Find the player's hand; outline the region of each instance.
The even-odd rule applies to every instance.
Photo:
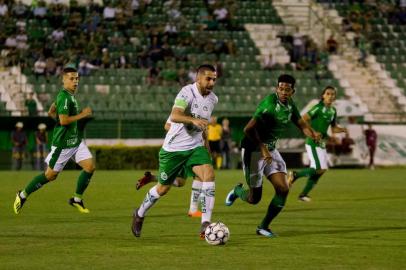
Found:
[[[320,132],[313,131],[313,139],[317,142],[319,142],[322,138],[322,136]]]
[[[85,117],[93,115],[92,114],[92,109],[89,107],[84,108],[82,111],[82,115],[83,113]]]
[[[193,125],[197,127],[198,128],[203,131],[204,130],[207,128],[208,122],[207,120],[195,118],[192,121]]]
[[[269,151],[266,146],[261,146],[261,153],[263,157],[263,158],[267,164],[271,164],[272,162],[272,157]]]

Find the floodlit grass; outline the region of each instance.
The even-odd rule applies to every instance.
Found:
[[[37,172],[0,172],[0,269],[213,269],[404,269],[406,265],[406,169],[378,169],[374,171],[364,170],[330,170],[321,180],[311,195],[314,200],[310,203],[297,202],[297,196],[305,183],[304,179],[298,181],[293,187],[284,211],[273,221],[272,229],[280,236],[272,240],[255,235],[255,228],[262,218],[273,195],[271,184],[265,181],[262,200],[258,205],[252,206],[237,200],[231,208],[224,205],[224,199],[229,190],[242,178],[242,171],[218,171],[216,183],[216,202],[212,221],[223,221],[230,228],[231,240],[224,246],[211,246],[197,238],[201,220],[187,217],[190,192],[190,181],[182,188],[174,188],[154,206],[146,218],[141,239],[134,238],[130,229],[132,209],[139,205],[151,184],[138,191],[135,190],[135,180],[143,173],[139,171],[97,171],[84,197],[86,206],[91,210],[90,214],[81,214],[67,203],[75,189],[78,171],[64,171],[57,181],[45,186],[30,197],[19,216],[13,213],[12,206],[16,191],[24,187]]]

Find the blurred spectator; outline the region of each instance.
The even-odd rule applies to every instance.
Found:
[[[78,72],[80,76],[89,76],[91,73],[91,71],[98,68],[99,67],[95,66],[88,62],[88,60],[84,58],[82,58],[79,63],[78,68]]]
[[[16,2],[12,8],[12,14],[17,18],[23,18],[27,15],[28,9],[28,7],[24,4],[23,4],[21,0],[20,0]]]
[[[197,76],[196,70],[192,67],[191,67],[188,72],[188,78],[189,82],[194,82],[196,79],[196,74]]]
[[[223,160],[223,164],[222,168],[226,169],[230,169],[231,167],[231,161],[230,156],[232,145],[231,133],[231,129],[229,125],[229,120],[225,117],[222,121],[222,125],[221,146],[221,151]]]
[[[220,6],[213,11],[213,15],[215,16],[216,21],[227,26],[228,28],[229,24],[229,16],[228,18],[229,13],[227,8],[223,6]]]
[[[299,30],[299,27],[296,28],[296,33],[293,34],[293,57],[292,62],[298,62],[304,54],[305,48],[304,38],[303,37]]]
[[[208,126],[208,140],[212,157],[213,162],[216,169],[220,169],[222,164],[221,149],[220,145],[222,133],[222,127],[221,125],[217,123],[217,117],[215,116],[211,116],[209,125]]]
[[[355,37],[356,41],[355,41],[360,52],[360,57],[358,60],[365,68],[366,64],[366,59],[368,55],[369,45],[369,44],[363,35],[362,34]]]
[[[47,15],[47,13],[48,9],[47,9],[45,1],[39,1],[38,4],[38,6],[34,7],[33,12],[33,16],[36,18],[40,19],[44,19]]]
[[[16,49],[17,45],[17,40],[15,35],[10,35],[5,41],[4,46],[10,50],[12,50],[12,51]]]
[[[330,54],[334,54],[337,53],[338,46],[338,42],[335,40],[333,35],[331,35],[327,41],[326,44],[327,50]]]
[[[65,36],[64,32],[61,28],[57,28],[52,31],[51,38],[52,42],[59,43],[59,42],[63,42],[64,36]]]
[[[275,58],[272,53],[269,53],[269,55],[265,55],[263,59],[262,69],[263,68],[265,70],[272,70],[275,66],[277,63],[275,59]]]
[[[114,21],[115,19],[116,11],[114,7],[109,3],[104,7],[103,14],[103,19],[107,21]]]
[[[373,170],[374,168],[374,157],[377,144],[377,140],[378,136],[377,137],[377,132],[373,129],[371,124],[368,124],[368,129],[364,130],[364,134],[366,139],[366,144],[368,148],[369,152],[369,162],[368,167]]]
[[[342,22],[342,30],[345,32],[352,31],[352,26],[350,22],[347,18],[344,18]]]
[[[341,154],[347,155],[352,153],[353,149],[353,145],[355,144],[354,140],[351,138],[350,137],[348,131],[346,134],[345,132],[345,136],[341,141]]]
[[[150,68],[149,67],[147,79],[147,84],[150,85],[154,85],[158,84],[158,81],[160,73],[160,69],[158,67],[154,66]]]
[[[46,63],[43,56],[39,56],[41,57],[34,63],[34,73],[37,81],[40,76],[45,76]]]
[[[45,69],[46,77],[48,77],[56,75],[57,68],[57,64],[53,57],[48,57],[46,60],[46,67]]]
[[[164,31],[164,35],[166,35],[169,43],[172,44],[175,42],[178,35],[178,31],[176,25],[174,23],[170,22],[168,22],[165,26]]]
[[[12,130],[11,138],[13,145],[13,150],[12,154],[13,160],[13,168],[11,169],[17,170],[21,170],[22,164],[25,154],[25,148],[27,144],[27,138],[26,134],[23,130],[23,123],[21,122],[17,122],[15,127],[17,128],[13,131]]]
[[[47,155],[47,150],[48,136],[46,130],[46,126],[43,122],[38,125],[38,131],[36,131],[35,136],[36,146],[35,161],[36,159],[35,165],[35,169],[38,170],[43,171],[45,168],[45,159]]]
[[[16,48],[19,50],[27,50],[28,48],[28,43],[27,45],[28,38],[25,32],[25,30],[20,30],[18,34],[16,36],[16,40],[17,44]]]
[[[21,30],[19,31],[24,30],[24,31],[26,30],[26,26],[27,24],[25,20],[24,19],[20,19],[18,20],[17,20],[16,24],[17,30]]]
[[[8,14],[8,7],[4,0],[0,0],[0,17],[6,17]]]
[[[124,52],[120,52],[119,56],[115,60],[115,67],[118,68],[126,68],[130,66],[128,65],[130,65],[127,57]]]
[[[25,107],[26,107],[28,112],[28,116],[36,116],[38,115],[37,108],[37,104],[35,100],[33,99],[33,95],[35,95],[31,92],[29,92],[27,97],[25,101]]]
[[[109,52],[107,48],[103,48],[102,51],[102,56],[101,60],[102,64],[102,67],[106,69],[106,68],[110,68],[110,64],[111,65]]]

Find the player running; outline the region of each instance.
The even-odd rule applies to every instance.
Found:
[[[217,75],[215,68],[211,65],[201,65],[197,71],[196,83],[184,86],[177,96],[170,117],[172,124],[159,154],[159,165],[158,184],[151,188],[148,192],[139,208],[135,209],[133,216],[132,231],[136,237],[140,237],[145,215],[150,208],[163,196],[168,192],[172,184],[181,171],[185,168],[191,167],[193,172],[202,182],[201,192],[202,194],[202,215],[200,233],[200,238],[204,237],[204,230],[210,223],[214,201],[215,188],[214,177],[214,171],[208,149],[204,145],[202,134],[206,131],[209,120],[213,110],[218,101],[217,97],[212,91],[215,84]]]
[[[299,196],[299,201],[310,202],[311,199],[308,195],[310,191],[314,188],[318,181],[328,168],[328,160],[325,141],[327,140],[328,136],[327,131],[330,125],[333,133],[348,133],[347,129],[337,125],[337,113],[333,103],[336,98],[336,89],[331,86],[327,86],[322,92],[320,102],[311,108],[303,117],[306,122],[310,122],[311,127],[322,135],[322,138],[319,142],[309,137],[306,138],[306,150],[310,160],[310,167],[297,172],[295,171],[290,171],[288,175],[288,181],[292,184],[298,179],[302,177],[308,177],[307,183]]]
[[[242,183],[237,185],[228,194],[225,202],[227,206],[231,206],[237,198],[251,204],[256,204],[260,202],[262,194],[263,176],[265,175],[272,184],[275,190],[275,194],[270,203],[266,214],[256,230],[256,234],[268,237],[274,237],[275,235],[268,226],[284,207],[289,190],[289,183],[286,177],[286,164],[276,148],[277,141],[286,130],[290,122],[292,122],[301,129],[304,134],[317,140],[319,135],[313,131],[307,123],[302,119],[296,106],[291,98],[295,91],[295,80],[292,76],[284,74],[279,77],[276,92],[267,96],[258,106],[252,118],[244,128],[244,137],[242,141],[242,159],[245,178],[248,188],[244,188]]]
[[[83,169],[78,179],[76,190],[73,197],[69,199],[69,204],[76,208],[82,213],[89,213],[89,210],[83,204],[82,196],[88,185],[95,169],[91,153],[86,145],[82,140],[81,132],[78,129],[77,121],[92,115],[92,110],[88,107],[84,108],[79,114],[79,107],[74,95],[77,91],[79,80],[79,76],[75,67],[64,67],[62,81],[63,87],[58,93],[56,102],[52,104],[49,114],[55,118],[57,122],[54,130],[51,151],[48,155],[45,161],[49,165],[45,172],[33,178],[32,180],[24,189],[17,192],[16,198],[13,206],[15,214],[19,214],[29,195],[37,190],[47,183],[56,179],[58,175],[63,169],[69,159],[74,158],[75,162],[80,165]]]

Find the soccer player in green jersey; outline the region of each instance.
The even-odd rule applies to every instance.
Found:
[[[310,122],[312,128],[323,136],[321,141],[315,141],[311,138],[306,138],[306,150],[310,160],[310,167],[297,172],[293,171],[289,171],[288,178],[289,181],[292,185],[299,177],[308,177],[307,183],[299,196],[300,201],[308,202],[312,200],[308,195],[317,183],[320,178],[328,168],[328,160],[325,141],[328,137],[327,131],[330,125],[332,133],[339,133],[344,132],[348,134],[348,129],[338,126],[336,121],[337,113],[335,107],[332,105],[336,98],[336,89],[331,86],[327,86],[322,92],[320,102],[311,108],[303,117],[306,122]]]
[[[63,88],[59,91],[56,101],[52,105],[48,114],[55,116],[56,120],[56,125],[54,129],[52,145],[51,151],[45,160],[48,166],[45,172],[33,178],[31,182],[22,190],[18,191],[16,197],[14,204],[14,213],[19,214],[29,195],[40,188],[47,183],[56,179],[60,171],[62,171],[69,159],[73,158],[83,169],[78,179],[76,190],[73,197],[69,199],[69,204],[75,207],[82,213],[88,213],[89,211],[83,204],[82,196],[88,185],[95,169],[91,153],[88,148],[82,140],[80,131],[78,130],[77,121],[92,115],[92,111],[88,106],[79,113],[79,107],[74,95],[77,91],[79,80],[77,69],[69,66],[64,68],[62,80]]]
[[[163,196],[170,190],[171,185],[182,170],[191,167],[193,172],[202,182],[201,188],[202,198],[202,212],[200,232],[200,238],[204,238],[204,231],[210,223],[214,202],[215,189],[214,174],[211,157],[203,139],[203,133],[206,132],[207,125],[218,99],[213,91],[217,76],[215,68],[211,65],[201,65],[197,70],[196,82],[183,87],[176,97],[170,116],[172,123],[159,154],[159,166],[158,183],[149,190],[140,206],[133,213],[132,231],[135,237],[141,237],[141,231],[145,216],[151,207]]]
[[[288,126],[291,121],[302,130],[304,134],[317,140],[319,135],[311,129],[309,125],[302,119],[296,106],[291,98],[294,93],[295,79],[289,75],[285,74],[278,77],[276,92],[265,97],[258,106],[253,116],[244,129],[244,137],[241,144],[242,150],[242,156],[244,175],[249,189],[244,188],[242,183],[237,185],[228,194],[225,202],[227,206],[231,206],[237,198],[251,204],[256,204],[261,200],[262,194],[263,176],[266,176],[273,186],[275,190],[275,194],[269,205],[267,212],[262,221],[256,229],[256,234],[268,237],[274,237],[275,235],[269,227],[272,220],[277,216],[284,206],[289,192],[289,183],[286,177],[286,165],[280,154],[276,149],[276,143]]]

